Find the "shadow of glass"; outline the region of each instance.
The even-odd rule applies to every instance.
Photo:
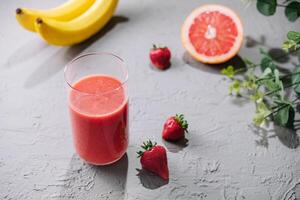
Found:
[[[125,191],[127,178],[128,164],[128,158],[126,153],[120,160],[113,164],[105,166],[96,166],[90,165],[81,160],[75,153],[70,161],[69,168],[64,178],[59,181],[64,181],[64,187],[61,189],[59,197],[62,198],[70,197],[71,194],[75,199],[84,199],[87,195],[96,197],[100,199],[112,198],[117,199],[125,199]]]
[[[112,191],[119,191],[119,196],[120,196],[124,197],[125,195],[126,184],[127,180],[128,166],[128,158],[127,153],[118,161],[110,165],[104,166],[94,166],[94,169],[96,173],[96,179],[101,182],[101,184],[95,185],[95,189],[100,191],[104,188],[102,188],[103,184],[107,184],[105,185]]]
[[[139,177],[141,183],[145,188],[153,190],[163,186],[164,185],[168,184],[169,180],[165,180],[160,177],[156,175],[155,174],[143,169],[136,169],[138,172],[137,176]]]
[[[50,78],[64,68],[64,67],[68,62],[81,53],[87,48],[98,40],[103,37],[117,25],[117,24],[122,23],[129,21],[129,18],[122,16],[114,16],[109,22],[106,26],[93,36],[87,40],[79,44],[72,46],[68,48],[61,48],[53,55],[49,57],[41,64],[37,68],[27,79],[24,84],[24,88],[31,88],[45,81]]]
[[[230,65],[232,65],[235,69],[246,68],[246,65],[242,59],[239,55],[234,56],[233,58],[226,62],[221,64],[212,65],[206,64],[204,64],[195,60],[195,59],[190,56],[188,52],[185,52],[182,58],[184,62],[185,63],[190,66],[194,68],[198,69],[202,71],[215,74],[220,74],[221,76],[220,72],[222,69],[227,67]]]
[[[185,138],[180,139],[179,141],[175,142],[170,142],[163,140],[164,145],[165,145],[168,150],[169,151],[173,153],[176,153],[183,150],[184,148],[188,146],[188,142],[189,140]]]

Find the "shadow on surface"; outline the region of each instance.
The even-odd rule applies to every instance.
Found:
[[[63,69],[66,64],[75,57],[77,56],[99,39],[105,36],[105,34],[112,30],[117,24],[122,23],[129,21],[129,18],[122,16],[114,16],[105,27],[96,34],[89,39],[79,44],[66,48],[60,48],[56,53],[45,59],[43,63],[38,66],[36,70],[30,75],[24,85],[25,88],[31,88],[45,81],[50,78],[62,69]]]
[[[224,68],[229,67],[227,66],[231,65],[236,69],[244,68],[247,66],[239,55],[237,55],[225,63],[219,64],[214,65],[204,64],[195,60],[195,59],[190,56],[188,52],[186,52],[183,54],[183,58],[182,58],[184,62],[185,63],[190,66],[194,68],[198,69],[205,72],[216,74],[220,74],[220,71]]]
[[[253,133],[259,137],[259,139],[256,139],[255,142],[256,145],[259,146],[267,148],[269,147],[269,139],[272,138],[276,137],[276,135],[274,134],[271,135],[269,134],[273,132],[273,130],[268,130],[262,127],[260,127],[253,125],[248,126],[250,127],[250,128],[253,132]]]
[[[282,144],[291,149],[295,149],[299,146],[300,142],[299,141],[299,137],[296,132],[296,130],[278,126],[276,125],[274,125],[274,130],[276,135]]]
[[[281,199],[286,200],[292,200],[292,199],[296,200],[300,200],[300,183],[299,181],[295,183],[294,184],[292,188],[291,186],[290,190],[289,188],[287,192],[285,192]]]
[[[268,53],[274,61],[278,62],[279,63],[285,63],[289,62],[290,58],[288,53],[286,53],[283,49],[279,48],[272,48],[270,49],[269,49]]]
[[[163,140],[163,142],[166,147],[170,152],[175,153],[176,153],[183,150],[184,148],[188,146],[188,142],[189,140],[185,138],[180,139],[179,141],[175,142],[170,142]]]
[[[143,169],[136,169],[138,172],[137,176],[139,177],[141,183],[145,188],[153,190],[158,188],[164,185],[168,184],[169,180],[165,180],[160,177],[157,175],[155,175],[155,174]]]
[[[229,96],[233,98],[230,98],[231,103],[237,106],[242,107],[251,101],[247,98],[241,96],[233,95],[233,94]]]
[[[103,184],[104,184],[112,191],[119,191],[119,196],[120,196],[124,197],[125,195],[126,184],[127,180],[128,166],[128,158],[127,153],[118,161],[110,165],[104,166],[94,166],[94,169],[96,173],[96,181],[97,179],[102,182],[101,183],[101,184],[95,186],[96,190],[101,191],[103,191]]]
[[[263,45],[264,46],[266,42],[266,40],[265,36],[262,35],[258,40],[253,38],[254,37],[248,36],[246,36],[245,39],[245,45],[248,49],[249,48],[255,47],[259,45]]]
[[[287,147],[291,149],[295,149],[299,146],[300,142],[299,137],[297,134],[295,129],[291,129],[284,127],[278,126],[274,124],[274,129],[272,130],[268,130],[262,127],[258,127],[253,125],[249,127],[253,130],[253,132],[260,138],[257,140],[255,140],[255,142],[257,146],[261,146],[267,148],[268,148],[269,144],[269,139],[277,137],[282,144]]]
[[[64,178],[59,181],[65,182],[60,192],[59,198],[69,198],[71,193],[75,199],[81,199],[87,196],[87,194],[92,192],[96,196],[101,199],[111,198],[118,199],[123,199],[125,196],[125,191],[127,179],[128,163],[128,158],[126,153],[119,161],[110,165],[104,166],[96,166],[90,165],[81,160],[75,153],[70,161],[69,168]]]
[[[33,40],[28,42],[27,43],[20,47],[11,55],[9,57],[7,60],[6,65],[9,67],[13,67],[18,64],[28,60],[32,58],[37,56],[41,51],[49,46],[41,40]]]

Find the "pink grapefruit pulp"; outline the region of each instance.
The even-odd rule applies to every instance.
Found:
[[[226,62],[237,54],[242,44],[243,38],[243,27],[241,21],[239,17],[235,12],[228,8],[224,6],[218,5],[204,5],[194,10],[186,19],[183,25],[181,35],[183,44],[186,49],[192,57],[201,62],[211,64],[217,64]]]

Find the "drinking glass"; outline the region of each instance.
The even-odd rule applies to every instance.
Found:
[[[75,149],[79,156],[88,163],[95,165],[107,165],[115,162],[121,158],[126,152],[128,145],[128,103],[127,88],[128,72],[123,59],[111,53],[89,53],[78,56],[67,64],[64,71],[65,79],[67,83],[68,93],[68,105],[70,114],[73,138]]]

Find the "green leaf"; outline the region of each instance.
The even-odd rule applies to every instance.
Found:
[[[290,50],[295,50],[299,47],[300,41],[300,32],[290,31],[289,31],[287,35],[287,39],[288,38],[283,44],[282,48],[286,51],[288,52]],[[300,17],[300,10],[298,14]]]
[[[264,124],[266,120],[266,117],[271,113],[266,104],[262,101],[256,104],[256,113],[253,119],[253,121],[256,126],[260,126]]]
[[[237,94],[235,95],[240,95],[241,83],[239,80],[234,80],[231,84],[229,88],[230,92],[230,94],[235,93]]]
[[[263,48],[259,48],[260,54],[267,56],[269,56],[269,55]]]
[[[300,64],[300,49],[298,49],[297,52],[298,61]]]
[[[279,75],[279,72],[276,68],[274,71],[275,82],[276,84],[280,84],[281,82]]]
[[[289,104],[287,104],[283,107],[278,109],[280,110],[274,114],[274,120],[276,124],[281,126],[288,127],[292,127],[293,125],[295,113],[294,108]]]
[[[274,63],[272,58],[271,57],[264,49],[260,48],[260,54],[264,55],[263,56],[263,57],[260,63],[261,69],[263,72],[268,68],[269,68],[273,71],[276,67],[276,65]]]
[[[268,82],[273,80],[274,78],[274,74],[273,74],[271,69],[270,68],[266,68],[263,72],[263,73],[260,78],[256,80],[256,84],[259,86],[265,85]]]
[[[269,68],[273,71],[276,67],[276,66],[273,62],[272,58],[268,56],[264,56],[261,61],[260,64],[262,72],[263,71],[264,71],[268,68]]]
[[[256,126],[261,126],[261,125],[265,124],[265,119],[266,121],[265,116],[265,115],[261,113],[257,113],[254,115],[253,122]]]
[[[253,62],[246,58],[243,58],[244,63],[249,66],[251,67],[256,65],[253,63]]]
[[[221,70],[221,74],[222,74],[228,77],[228,78],[233,79],[234,75],[235,75],[235,71],[233,66],[229,65],[231,66],[228,66],[228,67]]]
[[[258,85],[256,83],[257,78],[256,77],[254,74],[250,73],[249,73],[245,76],[247,77],[242,83],[242,87],[250,91],[253,90],[251,91],[255,91],[258,87]]]
[[[276,69],[273,71],[271,71],[268,67],[264,72],[262,78],[257,80],[257,85],[260,86],[265,86],[268,91],[269,91],[267,95],[270,95],[277,98],[281,99],[283,98],[284,90],[283,83],[280,79],[279,75],[279,71]],[[270,70],[271,72],[270,74]]]
[[[293,84],[297,84],[293,86],[294,90],[294,91],[297,95],[298,97],[300,94],[300,66],[298,66],[300,65],[296,66],[294,70],[293,69],[292,82]]]
[[[300,43],[300,32],[293,31],[289,31],[287,35],[287,37],[288,39],[293,41],[297,43]]]
[[[264,86],[270,91],[273,91],[278,90],[281,88],[272,80],[267,80],[264,82]]]
[[[262,78],[274,77],[273,76],[272,69],[271,68],[267,68],[263,70]]]
[[[260,92],[261,91],[257,91],[252,95],[250,95],[250,100],[254,101],[254,102],[258,103],[262,102],[264,97],[264,93]]]
[[[253,80],[247,80],[242,82],[242,87],[249,90],[253,90],[257,88],[257,86]]]
[[[291,40],[287,40],[283,43],[282,48],[282,49],[286,51],[287,52],[290,50],[296,50],[297,46],[297,43],[295,41]]]
[[[293,22],[297,20],[299,18],[300,14],[300,3],[295,1],[294,1],[290,3],[289,3],[285,9],[285,14],[289,21]]]
[[[257,5],[256,5],[259,12],[262,14],[266,16],[270,16],[274,14],[276,12],[277,0],[257,0]]]

